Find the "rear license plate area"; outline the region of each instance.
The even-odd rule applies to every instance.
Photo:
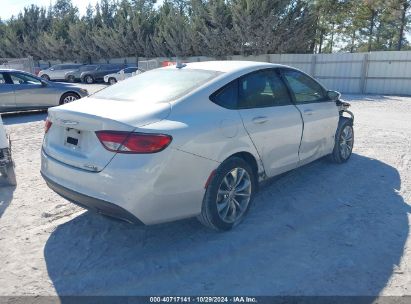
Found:
[[[65,134],[65,140],[64,145],[70,148],[70,149],[74,149],[76,150],[81,148],[81,140],[82,132],[79,130],[68,128],[67,127]]]

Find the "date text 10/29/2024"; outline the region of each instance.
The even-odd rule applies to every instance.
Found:
[[[182,297],[174,296],[160,296],[156,297],[150,297],[150,303],[258,303],[257,299],[253,297],[235,296],[231,297],[227,297],[221,296],[223,297],[213,296],[197,296],[193,297],[189,296],[180,296]]]

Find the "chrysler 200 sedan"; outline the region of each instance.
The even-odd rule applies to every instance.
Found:
[[[66,84],[49,82],[41,78],[23,71],[7,69],[0,69],[0,113],[4,112],[39,109],[43,109],[61,104],[68,103],[86,96],[88,95],[87,90]]]
[[[326,155],[339,164],[350,159],[354,142],[352,113],[347,110],[348,104],[339,100],[339,93],[327,90],[315,80],[298,70],[285,66],[265,63],[222,61],[194,63],[157,69],[133,77],[100,91],[81,102],[75,102],[50,109],[46,123],[42,154],[41,172],[49,187],[62,196],[83,207],[130,222],[153,224],[196,216],[204,225],[217,230],[228,230],[242,221],[251,205],[259,182],[306,164]]]

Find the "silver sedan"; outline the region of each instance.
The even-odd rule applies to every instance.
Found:
[[[0,113],[5,112],[25,110],[41,109],[68,103],[86,96],[88,95],[87,90],[66,84],[58,83],[52,83],[23,71],[4,69],[0,69]]]
[[[64,197],[86,208],[131,222],[153,224],[195,216],[206,226],[219,230],[228,230],[241,222],[246,215],[261,181],[301,166],[327,155],[336,163],[347,162],[352,152],[354,139],[352,114],[346,109],[349,105],[341,101],[339,93],[327,90],[314,79],[300,71],[286,66],[265,63],[222,61],[191,63],[158,69],[146,72],[106,88],[88,97],[86,102],[78,101],[50,109],[45,128],[46,134],[43,142],[41,172],[49,187]]]

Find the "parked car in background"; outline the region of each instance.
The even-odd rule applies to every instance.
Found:
[[[82,72],[80,76],[81,81],[86,83],[91,84],[98,81],[102,81],[104,80],[104,76],[109,74],[116,73],[125,68],[127,67],[123,64],[100,64],[96,69]]]
[[[63,83],[53,83],[46,80],[23,71],[4,69],[0,69],[0,112],[6,112],[23,110],[42,109],[67,103],[79,99],[88,95],[87,90]]]
[[[124,69],[123,69],[116,73],[109,74],[104,76],[104,82],[108,83],[111,85],[116,83],[119,81],[121,81],[133,76],[139,74],[143,72],[143,70],[139,69],[136,67],[128,67]]]
[[[301,166],[327,155],[336,163],[346,162],[351,156],[354,141],[353,116],[347,109],[349,104],[342,102],[338,92],[327,90],[313,78],[298,70],[286,66],[254,62],[218,61],[192,63],[151,70],[104,89],[88,97],[86,102],[76,102],[50,109],[43,142],[41,172],[49,187],[67,199],[84,207],[131,222],[153,224],[195,216],[205,225],[217,230],[228,230],[241,222],[246,215],[261,181]]]
[[[11,148],[11,142],[6,133],[2,120],[1,115],[0,116],[0,178],[4,179],[5,177],[7,183],[13,186],[16,185],[16,179],[14,169],[14,163],[12,159]]]
[[[64,80],[67,72],[80,67],[83,64],[58,64],[60,65],[55,65],[47,69],[43,70],[41,70],[38,74],[38,76],[44,78],[42,79],[51,80]]]
[[[73,83],[76,82],[80,82],[81,80],[81,74],[84,72],[89,71],[93,71],[100,67],[97,65],[89,64],[91,65],[84,65],[76,69],[69,71],[65,74],[65,81]]]

